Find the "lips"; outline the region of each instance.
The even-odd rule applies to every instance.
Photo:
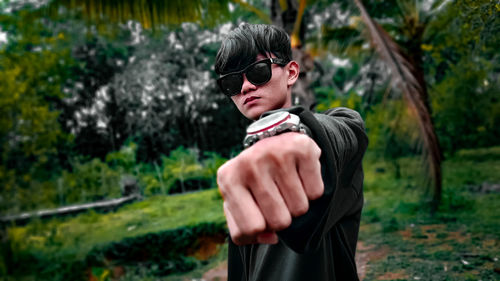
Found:
[[[249,96],[251,97],[246,98],[244,102],[244,105],[248,103],[254,101],[252,100],[260,99],[260,97],[253,96]]]

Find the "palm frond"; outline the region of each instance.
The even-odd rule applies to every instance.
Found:
[[[219,0],[215,1],[205,0],[192,0],[188,1],[176,0],[74,0],[52,0],[45,10],[51,15],[59,14],[61,8],[69,10],[80,10],[88,20],[97,23],[103,21],[110,22],[125,23],[131,20],[140,22],[144,28],[150,28],[154,29],[158,26],[163,25],[178,25],[184,22],[193,22],[210,26],[228,19],[229,15],[228,4],[228,0]]]
[[[433,207],[437,207],[441,199],[442,181],[442,173],[441,168],[442,156],[439,143],[431,117],[427,99],[427,90],[423,75],[418,69],[407,57],[401,49],[385,30],[371,18],[360,0],[354,0],[361,13],[361,17],[369,32],[370,39],[379,54],[388,65],[391,70],[391,74],[395,83],[400,89],[410,109],[417,118],[420,130],[422,141],[423,152],[429,168],[428,175],[434,186],[433,203]]]
[[[232,1],[248,11],[255,13],[263,22],[264,23],[269,24],[273,23],[271,21],[271,18],[265,13],[256,7],[242,0],[232,0]]]
[[[302,46],[302,43],[300,38],[300,34],[302,25],[302,20],[306,5],[306,0],[299,0],[299,5],[296,18],[291,36],[291,41],[292,47]]]

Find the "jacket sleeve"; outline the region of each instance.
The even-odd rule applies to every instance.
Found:
[[[290,227],[278,233],[281,240],[289,247],[296,252],[301,253],[315,250],[326,234],[344,217],[357,213],[359,218],[362,206],[362,189],[363,175],[361,165],[363,156],[368,144],[368,140],[365,132],[364,123],[359,113],[347,108],[337,108],[331,109],[321,114],[314,114],[300,107],[294,107],[287,110],[299,116],[302,122],[310,128],[312,137],[321,149],[322,153],[320,158],[323,180],[325,188],[324,194],[318,199],[310,202],[310,206],[307,213],[299,217],[294,218]]]

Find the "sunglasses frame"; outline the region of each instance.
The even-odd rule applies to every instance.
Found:
[[[241,91],[241,88],[243,85],[244,80],[243,79],[242,74],[245,73],[254,66],[260,63],[265,63],[268,65],[269,69],[271,72],[271,76],[265,81],[261,83],[255,83],[251,81],[247,78],[248,81],[254,85],[258,86],[267,83],[272,77],[271,63],[272,64],[277,64],[281,66],[284,66],[290,62],[286,60],[278,58],[267,58],[255,62],[247,66],[243,69],[239,71],[228,73],[223,75],[217,79],[217,83],[219,87],[224,94],[229,97],[238,95]],[[239,75],[241,83],[241,85],[239,91],[230,94],[225,92],[222,85],[222,80],[227,77],[229,76],[233,76],[235,75]]]

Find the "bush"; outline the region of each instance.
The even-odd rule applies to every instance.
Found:
[[[0,183],[4,187],[0,192],[0,212],[7,214],[12,214],[40,209],[55,208],[67,205],[85,203],[116,198],[121,196],[122,192],[121,187],[123,180],[128,177],[137,179],[141,192],[146,196],[179,193],[216,187],[216,171],[227,160],[213,152],[205,152],[200,158],[198,149],[179,147],[168,156],[162,156],[162,165],[137,163],[136,157],[137,151],[137,144],[130,142],[117,151],[109,153],[106,157],[106,163],[97,158],[90,160],[80,158],[72,161],[72,171],[64,170],[61,175],[53,175],[52,179],[44,181],[33,178],[30,174],[26,174],[21,177],[12,170],[8,170],[0,165]],[[32,196],[34,191],[38,196]]]
[[[73,167],[73,172],[71,173],[64,171],[62,177],[62,185],[64,189],[62,192],[64,203],[69,204],[89,202],[118,197],[121,195],[120,184],[121,172],[112,169],[105,163],[98,159],[94,159],[85,163],[75,163]]]
[[[155,169],[149,169],[155,172],[141,176],[141,181],[145,186],[145,194],[150,195],[162,193],[164,194],[183,193],[189,191],[211,188],[216,186],[216,175],[217,169],[227,160],[214,152],[205,153],[205,160],[199,160],[199,151],[195,149],[187,149],[181,146],[170,153],[168,157],[162,156],[162,168],[158,167],[156,164],[152,164]]]
[[[127,238],[121,241],[101,246],[97,246],[91,251],[87,257],[87,264],[90,266],[109,266],[142,264],[149,268],[154,275],[167,275],[178,272],[185,272],[193,269],[196,265],[196,260],[186,256],[192,249],[200,246],[197,242],[199,237],[206,236],[218,237],[218,240],[223,243],[227,234],[226,233],[225,223],[203,223],[195,226],[189,226],[157,233],[150,233],[139,237]]]

